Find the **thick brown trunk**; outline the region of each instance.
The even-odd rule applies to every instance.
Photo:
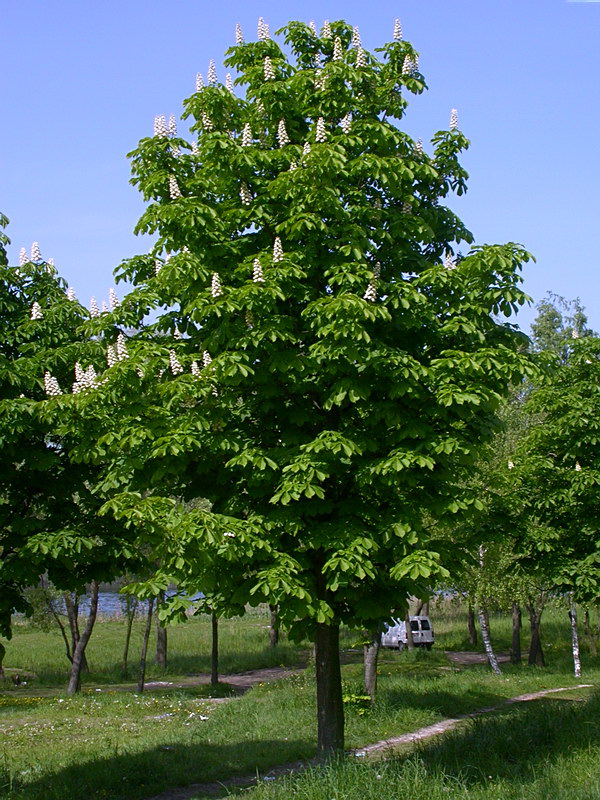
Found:
[[[269,606],[270,610],[269,643],[272,648],[276,647],[279,641],[279,623],[278,606],[272,604]]]
[[[520,607],[516,602],[512,602],[512,631],[511,656],[511,663],[516,664],[520,664],[522,659],[521,646],[521,640],[522,616]]]
[[[85,651],[92,633],[97,614],[99,587],[98,581],[92,581],[91,585],[90,606],[90,610],[83,633],[80,637],[73,652],[73,658],[70,677],[67,692],[69,695],[73,695],[80,690],[81,673],[85,659]]]
[[[371,699],[371,703],[375,703],[377,688],[377,673],[378,657],[381,639],[381,634],[378,630],[367,633],[368,640],[364,647],[364,689]]]
[[[161,593],[156,609],[156,623],[157,627],[156,634],[156,646],[155,661],[157,665],[164,669],[167,667],[167,629],[161,622],[158,616],[158,614],[160,603],[164,601],[164,593]]]
[[[528,666],[545,666],[545,661],[542,647],[541,636],[541,620],[542,610],[538,611],[532,604],[527,605],[529,615],[531,636],[528,661]]]
[[[410,623],[410,615],[408,609],[405,615],[405,624],[407,643],[407,649],[410,651],[414,650],[414,640]]]
[[[154,598],[150,598],[148,601],[148,608],[140,658],[139,674],[138,679],[137,691],[141,693],[144,691],[145,685],[146,662],[148,645],[151,630],[154,604]]]
[[[482,638],[489,664],[494,673],[500,675],[501,671],[492,646],[489,624],[489,618],[487,612],[483,609],[479,611],[479,619]]]
[[[574,673],[575,677],[581,677],[581,666],[578,634],[577,625],[577,611],[575,603],[572,602],[569,614],[571,628],[572,650],[574,669]]]
[[[317,755],[322,758],[328,757],[343,751],[344,743],[344,716],[339,649],[339,625],[327,625],[323,623],[317,623],[315,638],[315,661],[316,667],[318,732]]]
[[[477,645],[477,631],[475,621],[475,612],[473,607],[469,604],[468,611],[467,621],[468,631],[468,637],[470,645],[474,647]]]
[[[214,689],[218,686],[219,680],[219,671],[218,669],[219,661],[218,621],[217,614],[213,611],[211,614],[211,685]]]
[[[64,597],[71,634],[71,661],[80,638],[79,622],[79,604],[76,592],[65,592]],[[89,668],[86,657],[84,652],[83,661],[80,672],[88,672]]]

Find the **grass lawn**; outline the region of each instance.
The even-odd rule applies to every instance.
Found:
[[[240,698],[209,698],[209,686],[140,694],[112,690],[107,682],[117,673],[123,630],[118,623],[103,623],[94,636],[88,687],[95,681],[103,688],[70,699],[55,688],[65,674],[59,642],[47,651],[49,635],[23,628],[7,647],[6,666],[37,666],[38,679],[29,687],[10,688],[0,694],[0,793],[9,800],[137,800],[164,789],[268,770],[278,763],[311,757],[315,750],[316,731],[313,670],[271,685],[259,685]],[[396,754],[392,759],[355,759],[295,778],[264,784],[243,794],[255,800],[295,797],[318,800],[336,800],[403,797],[412,800],[444,798],[598,800],[600,751],[600,702],[593,691],[579,689],[461,723],[459,730]],[[549,666],[543,669],[506,666],[503,676],[493,676],[485,666],[455,669],[439,650],[383,654],[377,707],[366,709],[355,698],[361,694],[360,652],[346,652],[343,689],[348,697],[346,743],[352,749],[533,690],[584,683],[600,684],[600,665],[584,654],[584,677],[573,679],[568,658],[568,620],[549,653]],[[222,654],[229,671],[297,661],[306,656],[306,649],[285,642],[274,652],[267,647],[266,617],[251,616],[222,624]],[[170,679],[207,668],[209,622],[200,620],[170,630],[171,665],[167,674],[157,671],[153,676]],[[461,639],[454,621],[442,635]],[[344,644],[351,645],[355,637],[348,633]],[[445,621],[434,618],[439,632]]]

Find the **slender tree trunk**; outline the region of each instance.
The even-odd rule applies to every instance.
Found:
[[[73,659],[71,648],[64,625],[60,618],[59,614],[58,614],[51,603],[49,603],[49,608],[60,630],[65,647],[66,655],[70,663],[72,663]]]
[[[520,642],[522,623],[522,618],[521,609],[517,602],[512,602],[512,633],[511,656],[511,663],[516,664],[520,664],[522,659],[521,646],[521,640]]]
[[[151,630],[154,604],[154,598],[150,598],[148,601],[148,606],[145,629],[142,644],[137,690],[140,694],[144,691],[145,685],[146,662],[148,645]]]
[[[372,631],[368,633],[369,640],[364,647],[364,685],[365,691],[369,696],[373,705],[376,699],[377,685],[377,672],[378,658],[381,640],[381,631]]]
[[[158,612],[160,605],[164,600],[164,592],[161,592],[156,607],[156,648],[155,661],[157,665],[164,669],[167,667],[167,649],[168,645],[167,638],[167,629],[161,622],[158,616]]]
[[[271,648],[276,647],[279,641],[279,623],[278,606],[273,604],[269,605],[270,611],[269,643]]]
[[[5,656],[6,650],[3,644],[0,641],[0,679],[2,679],[3,680],[5,675],[3,665],[3,661]]]
[[[414,650],[414,640],[412,630],[410,623],[410,614],[408,609],[405,616],[405,626],[407,642],[407,649],[410,651]]]
[[[590,610],[586,609],[584,615],[584,629],[589,646],[591,655],[594,656],[598,655],[598,650],[595,636],[590,623],[590,616],[589,611]]]
[[[79,620],[79,604],[76,592],[65,592],[64,597],[71,634],[71,654],[73,655],[80,639]],[[83,661],[81,668],[82,672],[87,673],[89,670],[87,659],[84,652]]]
[[[211,687],[215,688],[218,687],[219,679],[219,671],[218,669],[219,663],[218,617],[215,611],[212,611],[211,616]]]
[[[577,625],[577,610],[575,602],[572,601],[569,615],[571,626],[572,652],[573,656],[574,672],[575,677],[581,677],[581,666],[578,634]]]
[[[489,618],[486,612],[481,608],[478,615],[479,616],[480,628],[485,650],[490,667],[495,674],[502,674],[492,646],[489,625]]]
[[[542,610],[538,611],[532,603],[529,603],[527,607],[529,616],[531,633],[528,662],[528,666],[545,666],[545,661],[542,647],[541,636],[541,628],[540,630]]]
[[[85,650],[91,636],[97,614],[99,587],[98,581],[92,581],[91,585],[90,606],[90,610],[83,633],[80,637],[73,652],[73,658],[70,677],[67,692],[69,695],[73,695],[80,690],[80,684],[81,674],[85,657]]]
[[[126,615],[126,633],[122,663],[122,675],[126,680],[128,676],[128,659],[132,628],[136,613],[138,604],[137,598],[129,598],[128,601]]]
[[[467,621],[469,642],[472,647],[475,647],[477,644],[477,631],[475,621],[475,612],[473,607],[469,603],[468,610]]]
[[[344,716],[339,649],[339,625],[327,625],[323,623],[317,623],[315,639],[315,658],[316,670],[318,737],[317,753],[320,758],[325,758],[341,752],[344,746]]]

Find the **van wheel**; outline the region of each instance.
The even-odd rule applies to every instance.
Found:
[[[426,643],[426,648],[429,652],[432,648],[432,643]]]
[[[399,643],[398,646],[398,652],[402,652],[403,651],[405,646],[404,643]]]

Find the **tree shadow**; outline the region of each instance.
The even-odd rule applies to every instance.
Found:
[[[127,752],[127,743],[121,745],[123,752],[115,752],[114,757],[98,759],[91,762],[75,764],[45,775],[32,782],[21,782],[18,775],[11,780],[12,790],[8,796],[14,800],[134,800],[192,784],[224,781],[233,776],[265,773],[278,764],[299,760],[307,761],[315,755],[314,741],[307,740],[245,740],[224,744],[201,742],[197,744],[172,744],[159,746],[139,752]],[[1,783],[6,784],[6,776],[0,775]]]
[[[419,744],[416,753],[399,758],[404,769],[407,762],[416,758],[422,763],[428,774],[441,779],[457,779],[467,785],[486,784],[491,780],[501,780],[518,783],[529,783],[539,778],[544,766],[555,762],[571,752],[587,750],[600,744],[600,695],[596,695],[586,701],[577,701],[561,698],[546,698],[509,706],[490,715],[474,718],[463,728],[448,733],[441,739],[435,739]]]

